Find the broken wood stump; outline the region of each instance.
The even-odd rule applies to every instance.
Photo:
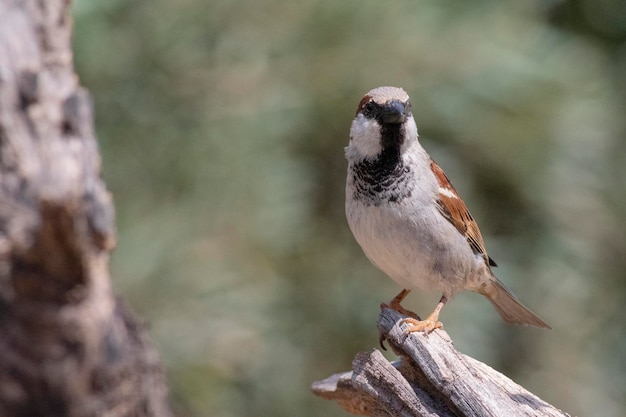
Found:
[[[457,351],[447,333],[439,329],[427,335],[423,333],[405,333],[401,321],[405,317],[395,311],[384,308],[379,318],[378,327],[394,351],[402,358],[392,364],[377,350],[358,353],[354,359],[352,371],[333,375],[312,385],[312,391],[320,397],[338,402],[341,407],[352,414],[379,417],[398,416],[403,417],[418,416],[422,417],[447,416],[463,417],[494,416],[520,416],[563,417],[569,415],[546,402],[487,365]]]

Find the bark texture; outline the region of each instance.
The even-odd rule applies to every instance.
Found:
[[[100,177],[100,159],[93,129],[92,105],[88,92],[79,85],[72,62],[70,3],[62,0],[0,0],[0,416],[30,417],[43,416],[171,416],[166,401],[166,385],[158,354],[151,344],[144,327],[113,293],[108,268],[109,255],[115,243],[114,214],[111,197]]]
[[[354,360],[352,371],[334,375],[324,380],[315,382],[312,387],[313,392],[323,398],[334,400],[347,411],[353,414],[380,417],[400,416],[441,417],[482,417],[487,416],[562,417],[569,416],[523,388],[490,367],[457,351],[445,330],[437,330],[428,335],[421,333],[405,334],[400,323],[403,317],[393,310],[385,309],[381,314],[378,325],[379,329],[395,352],[402,357],[400,361],[389,363],[378,350],[359,353]]]

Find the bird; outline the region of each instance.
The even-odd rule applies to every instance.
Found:
[[[384,86],[370,90],[360,101],[350,129],[350,139],[344,153],[348,162],[346,185],[345,208],[349,228],[368,259],[403,289],[387,304],[382,304],[380,308],[390,308],[408,316],[402,320],[409,332],[430,332],[443,327],[438,316],[445,304],[461,291],[467,290],[483,295],[489,300],[506,323],[531,326],[550,329],[549,325],[526,307],[491,271],[497,264],[488,256],[482,236],[477,224],[448,177],[420,144],[409,95],[401,88]],[[443,295],[434,309],[423,321],[416,313],[404,308],[401,303],[411,290],[437,291]]]

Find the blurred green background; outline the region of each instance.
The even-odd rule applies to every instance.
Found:
[[[82,83],[93,93],[105,178],[116,202],[119,242],[111,263],[116,288],[148,323],[168,370],[172,405],[178,416],[246,417],[347,415],[336,404],[319,399],[309,392],[311,382],[350,368],[355,353],[378,346],[376,323],[380,303],[388,301],[400,289],[367,261],[348,230],[343,211],[346,162],[342,153],[356,106],[364,92],[379,85],[401,86],[410,93],[423,145],[449,174],[480,224],[490,254],[499,264],[496,274],[554,328],[547,331],[505,325],[487,301],[472,293],[462,293],[444,309],[442,319],[458,349],[497,368],[547,401],[574,415],[618,417],[626,410],[626,215],[626,7],[624,1],[369,1],[188,0],[176,1],[77,0],[73,7],[75,62]],[[412,294],[404,305],[422,314],[430,313],[440,294]]]

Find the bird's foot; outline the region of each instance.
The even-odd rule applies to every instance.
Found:
[[[403,324],[407,324],[408,326],[405,332],[407,334],[415,332],[423,332],[427,335],[436,329],[442,329],[443,327],[442,323],[438,321],[440,312],[443,307],[447,301],[447,297],[443,294],[438,304],[432,313],[424,320],[417,320],[410,318],[403,319],[402,322]]]
[[[407,324],[407,328],[403,331],[407,335],[414,332],[423,332],[427,335],[436,329],[443,329],[442,323],[438,321],[441,310],[447,301],[447,297],[443,295],[433,312],[424,320],[421,320],[416,314],[406,310],[400,306],[400,301],[408,294],[409,290],[404,290],[392,300],[389,306],[383,304],[381,307],[385,306],[405,314],[402,310],[412,314],[406,314],[410,316],[401,320],[400,324]],[[385,349],[384,344],[385,336],[381,334],[380,337],[380,343],[382,348]]]
[[[405,336],[411,333],[416,332],[423,332],[426,336],[436,329],[443,329],[443,325],[439,320],[438,322],[438,317],[431,317],[432,315],[424,320],[420,320],[419,318],[407,317],[400,321],[401,326],[403,324],[407,325],[404,331]],[[379,335],[379,343],[382,349],[386,350],[384,343],[387,337],[386,335],[381,332]]]
[[[401,301],[407,296],[410,291],[405,289],[393,298],[389,304],[383,303],[380,306],[381,310],[388,308],[398,312],[403,315],[408,316],[405,320],[412,320],[417,322],[421,319],[417,314],[405,308],[401,305]],[[386,339],[386,335],[380,332],[379,337],[379,343],[382,349],[386,350],[384,343]]]
[[[428,334],[437,329],[443,329],[443,324],[436,319],[429,316],[426,320],[416,320],[412,318],[407,318],[403,319],[401,323],[408,325],[404,332],[407,334],[415,332],[423,332]]]

